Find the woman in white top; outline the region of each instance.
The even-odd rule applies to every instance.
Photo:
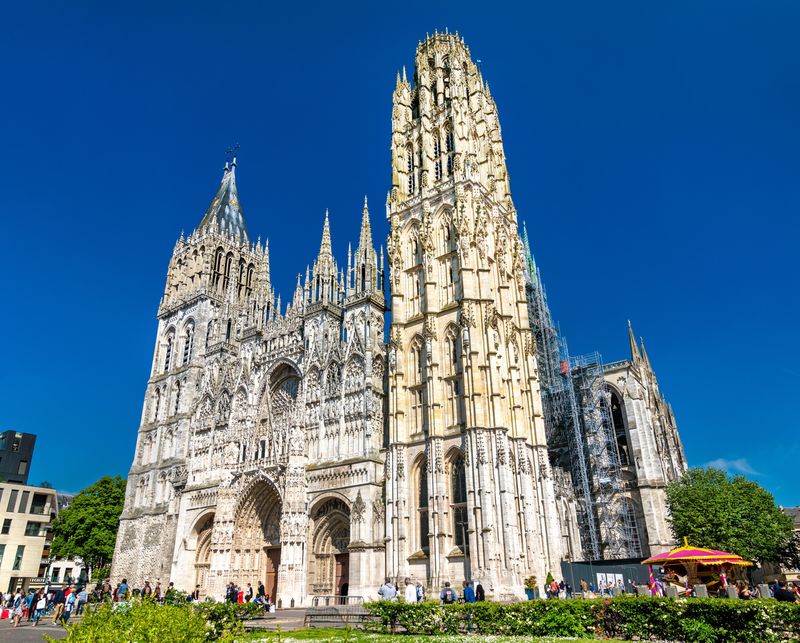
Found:
[[[405,580],[405,593],[404,595],[406,603],[417,603],[417,589],[415,584],[413,584],[410,578],[406,577]]]

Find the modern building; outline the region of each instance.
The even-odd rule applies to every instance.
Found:
[[[57,513],[56,493],[54,489],[16,484],[0,483],[0,591],[13,591],[18,585],[26,588],[45,576],[49,558],[49,548],[52,540],[51,533],[51,524]]]
[[[0,433],[0,482],[27,484],[36,439],[36,435],[7,430]]]
[[[390,224],[385,271],[383,251],[374,247],[366,199],[356,249],[340,264],[332,254],[330,217],[325,214],[319,253],[284,304],[272,287],[268,246],[251,238],[237,193],[237,160],[226,166],[217,193],[194,231],[176,242],[159,308],[156,342],[111,573],[137,586],[160,579],[188,589],[199,583],[210,596],[221,597],[227,582],[262,583],[280,605],[307,605],[315,594],[373,598],[384,577],[415,577],[435,590],[446,580],[480,579],[489,596],[504,599],[522,596],[524,578],[558,570],[564,557],[581,558],[586,547],[603,557],[605,534],[618,530],[617,513],[602,510],[609,465],[592,463],[600,434],[581,425],[564,439],[565,457],[543,386],[530,267],[510,189],[497,106],[465,43],[458,35],[436,34],[418,45],[413,79],[399,72],[393,96],[391,182],[385,210]],[[644,457],[641,471],[616,461],[636,483],[611,485],[634,503],[626,516],[658,512],[659,495],[643,493],[659,457],[672,458],[652,448],[649,418],[660,406],[630,404],[626,424],[612,429],[628,436],[627,457]],[[643,361],[609,368],[609,384],[596,387],[598,368],[590,362],[568,359],[565,369],[573,395],[593,391],[573,417],[589,417],[623,378],[643,378],[636,395],[657,395]],[[641,549],[664,544],[663,533],[638,529]],[[578,473],[586,473],[585,493],[573,491]],[[391,308],[391,327],[385,342],[386,308]],[[572,454],[589,462],[572,466]],[[581,445],[570,451],[569,440],[577,437]]]
[[[87,569],[83,561],[79,556],[73,559],[57,559],[51,560],[45,574],[47,581],[52,584],[56,584],[67,585],[71,583],[84,583],[87,579]]]

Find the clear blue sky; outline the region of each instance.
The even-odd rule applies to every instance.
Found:
[[[499,107],[514,200],[528,227],[554,310],[576,353],[599,349],[607,361],[627,357],[626,319],[645,340],[663,391],[674,406],[690,465],[718,462],[762,482],[783,504],[800,504],[797,484],[800,365],[797,239],[800,232],[800,5],[796,2],[558,2],[482,3],[370,3],[347,7],[343,3],[65,2],[5,3],[0,11],[0,66],[3,82],[0,172],[4,279],[0,426],[39,435],[31,477],[74,492],[104,474],[126,474],[131,462],[156,330],[155,315],[171,250],[179,233],[197,225],[217,186],[227,146],[240,142],[239,190],[251,236],[270,237],[274,282],[285,297],[318,248],[324,209],[330,207],[334,248],[343,261],[348,240],[357,240],[361,200],[368,193],[378,240],[386,237],[383,202],[389,185],[391,91],[400,65],[412,66],[417,41],[436,28],[460,31],[481,63]]]

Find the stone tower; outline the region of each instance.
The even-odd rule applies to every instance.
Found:
[[[457,35],[437,34],[418,44],[413,84],[398,73],[392,112],[392,188],[386,203],[391,235],[388,244],[392,292],[389,356],[386,515],[388,575],[426,577],[434,588],[445,580],[480,579],[489,593],[502,598],[521,594],[524,578],[535,574],[541,582],[548,571],[559,572],[560,536],[536,374],[536,360],[526,301],[523,251],[509,186],[497,107],[465,44]]]

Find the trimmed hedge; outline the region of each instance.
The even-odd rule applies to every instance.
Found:
[[[557,636],[583,638],[605,637],[627,639],[689,641],[696,643],[765,643],[800,639],[800,604],[781,603],[773,600],[693,599],[677,599],[642,597],[620,597],[612,599],[577,600],[545,600],[510,603],[487,602],[441,606],[435,601],[413,604],[396,601],[379,601],[365,604],[375,622],[366,627],[383,631],[395,631],[401,628],[411,634],[461,634],[470,632],[485,635]]]
[[[232,642],[244,634],[243,620],[263,612],[263,608],[251,603],[240,604],[220,603],[194,603],[179,605],[159,605],[152,601],[135,600],[130,603],[116,603],[106,602],[87,610],[81,622],[68,626],[66,642],[71,643],[97,643],[107,641],[122,641],[140,643],[163,643],[169,641],[180,641],[184,643],[205,643],[209,641]],[[45,640],[55,642],[53,638],[45,635]]]

